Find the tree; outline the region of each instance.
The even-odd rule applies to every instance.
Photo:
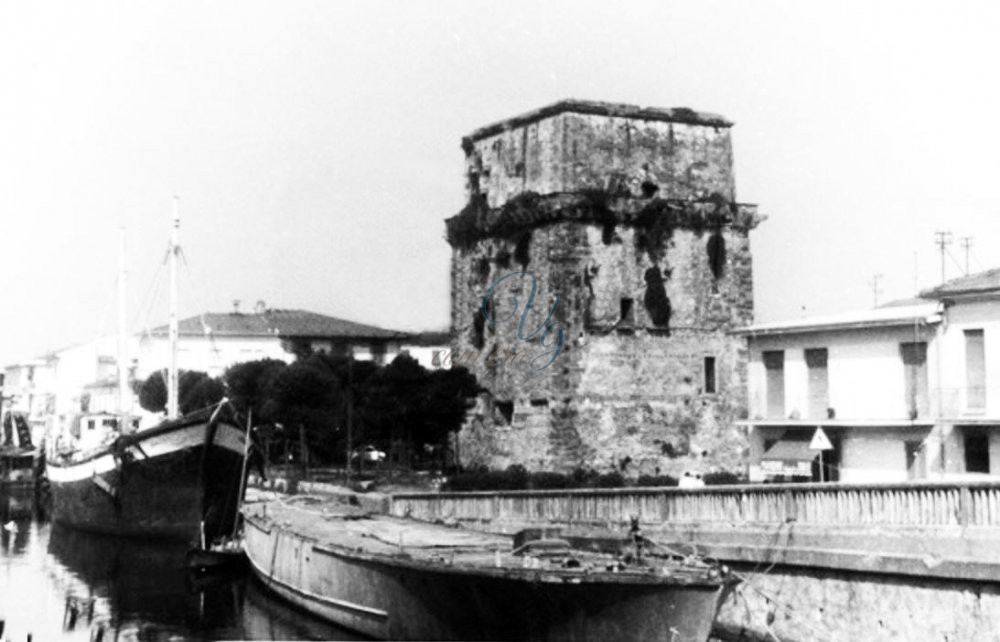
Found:
[[[178,409],[181,415],[216,404],[225,396],[225,388],[221,382],[212,378],[206,373],[198,371],[181,371],[179,375],[178,388]],[[158,413],[166,411],[167,399],[167,390],[163,371],[156,371],[142,384],[139,390],[139,401],[141,406],[148,411]]]
[[[481,389],[475,377],[465,368],[457,367],[445,370],[428,371],[409,355],[403,354],[378,371],[368,392],[364,416],[374,435],[384,442],[403,443],[408,451],[435,451],[442,454],[447,450],[449,433],[460,430],[468,409]]]
[[[268,415],[268,407],[273,395],[274,380],[288,367],[285,362],[274,359],[263,359],[233,365],[226,370],[223,377],[230,400],[238,411],[242,413],[252,410],[256,423],[272,423],[274,418]]]
[[[371,430],[365,411],[369,404],[372,382],[379,368],[375,363],[368,361],[357,361],[350,357],[336,356],[316,352],[303,361],[312,366],[329,372],[337,381],[333,414],[335,421],[334,435],[327,436],[335,442],[332,448],[338,459],[340,453],[344,453],[345,461],[349,463],[350,459],[348,451],[353,451],[356,444],[371,440]]]
[[[211,377],[204,372],[189,371],[181,373],[179,381],[179,395],[178,400],[179,412],[183,415],[218,404],[225,396],[225,386],[219,379]]]
[[[453,368],[431,371],[427,388],[426,403],[422,414],[424,421],[420,423],[417,438],[425,443],[446,444],[449,433],[459,431],[464,423],[468,410],[482,389],[474,375],[464,367],[451,367]]]
[[[297,361],[276,373],[269,390],[268,399],[264,402],[263,409],[267,417],[284,426],[287,437],[294,439],[298,430],[303,429],[306,436],[306,444],[312,454],[320,459],[329,461],[334,453],[337,412],[339,401],[339,380],[329,370],[307,361]]]

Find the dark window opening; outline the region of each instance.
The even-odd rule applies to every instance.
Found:
[[[629,324],[634,324],[634,311],[633,313],[634,301],[632,298],[620,298],[620,323]]]
[[[704,358],[704,392],[710,394],[716,393],[716,360],[714,356],[708,356]]]
[[[656,195],[659,190],[659,186],[654,183],[650,181],[644,181],[641,186],[643,197],[647,198],[651,198]]]
[[[516,240],[513,257],[522,267],[526,267],[530,261],[530,247],[532,234],[530,229],[520,232]]]
[[[726,250],[724,238],[721,233],[715,232],[708,240],[706,248],[709,262],[709,266],[714,278],[719,280],[724,275],[726,259]]]
[[[548,407],[549,403],[548,399],[531,399],[529,404],[533,407]]]
[[[490,263],[488,259],[484,257],[478,260],[476,266],[476,270],[480,279],[485,280],[489,276],[490,270]]]
[[[514,401],[495,401],[495,408],[508,426],[512,421],[513,417]]]
[[[481,350],[484,346],[484,337],[485,317],[480,307],[477,306],[474,313],[473,322],[473,344],[475,348]]]
[[[966,473],[990,473],[989,450],[989,444],[988,433],[984,430],[967,429],[964,436]]]
[[[659,269],[651,266],[644,274],[646,289],[644,297],[644,304],[654,327],[669,329],[670,320],[672,312],[670,301],[666,293],[664,281]]]

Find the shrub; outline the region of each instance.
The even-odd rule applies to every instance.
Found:
[[[677,486],[679,480],[669,475],[642,475],[638,477],[635,485],[641,487],[662,487]]]
[[[747,480],[740,475],[727,471],[718,471],[705,474],[703,478],[705,485],[730,485],[746,483]]]
[[[552,472],[540,472],[534,473],[530,476],[530,488],[537,489],[562,489],[571,487],[572,479],[568,476],[563,474]]]
[[[625,486],[625,478],[619,471],[614,471],[609,473],[598,475],[593,481],[592,485],[596,488],[617,488]]]

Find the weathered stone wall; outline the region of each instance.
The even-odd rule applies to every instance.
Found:
[[[748,443],[734,422],[745,416],[746,356],[744,341],[727,333],[752,321],[752,281],[748,233],[757,220],[753,209],[734,205],[730,135],[720,118],[699,123],[636,119],[621,115],[565,112],[485,132],[466,141],[470,206],[448,224],[452,246],[452,362],[468,366],[488,390],[460,438],[462,463],[503,467],[517,462],[531,469],[570,470],[577,467],[637,474],[682,474],[685,470],[738,469]],[[482,313],[483,297],[492,284],[511,272],[526,272],[500,282],[488,302],[489,322]],[[714,359],[714,382],[706,380],[706,358]],[[552,359],[560,330],[565,347]],[[526,314],[533,282],[537,290]],[[555,323],[547,335],[541,344],[545,326]]]
[[[765,573],[748,573],[749,581],[740,584],[723,604],[717,619],[716,635],[725,640],[768,640],[797,641],[818,640],[853,642],[859,640],[957,641],[972,640],[995,640],[1000,630],[1000,588],[997,584],[923,578],[894,577],[872,573],[849,573],[823,570],[780,567]]]
[[[486,193],[490,207],[497,207],[521,192],[553,193],[595,189],[627,190],[634,196],[643,196],[643,183],[648,182],[657,187],[660,198],[701,198],[717,192],[730,200],[736,198],[729,123],[719,117],[686,110],[639,110],[620,106],[603,109],[592,103],[579,104],[584,110],[598,113],[580,113],[571,102],[564,111],[533,119],[528,115],[522,125],[519,120],[485,128],[465,140],[470,193]]]

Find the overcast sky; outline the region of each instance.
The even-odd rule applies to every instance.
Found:
[[[882,300],[909,295],[941,278],[934,231],[954,232],[947,274],[956,276],[965,260],[958,238],[973,236],[972,270],[1000,267],[1000,155],[1000,98],[996,70],[1000,55],[1000,9],[988,3],[633,2],[182,2],[0,1],[0,267],[3,277],[0,364],[114,331],[114,293],[120,226],[127,226],[130,312],[133,329],[165,323],[165,272],[161,267],[169,232],[173,195],[179,195],[186,266],[181,273],[181,316],[264,300],[270,307],[301,308],[399,329],[446,328],[449,319],[449,254],[442,221],[463,207],[462,136],[481,126],[567,97],[714,111],[733,120],[738,200],[757,203],[769,218],[752,236],[757,320],[765,321],[871,306],[873,274],[882,274]]]

